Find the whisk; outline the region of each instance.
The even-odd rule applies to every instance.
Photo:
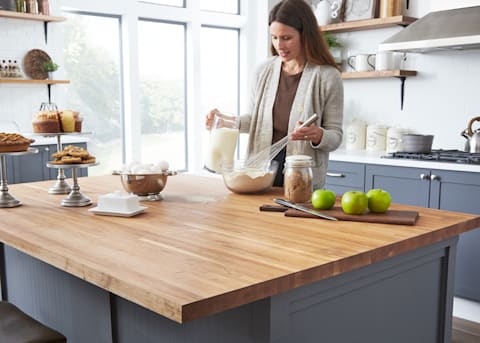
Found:
[[[249,157],[245,162],[246,165],[250,167],[262,167],[269,164],[281,151],[288,143],[289,135],[285,136],[271,146]],[[313,114],[312,116],[307,119],[304,123],[298,127],[301,128],[309,126],[319,118],[317,114]],[[267,159],[264,157],[268,155]]]

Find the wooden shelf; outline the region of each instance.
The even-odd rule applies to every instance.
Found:
[[[10,11],[0,10],[0,17],[16,19],[20,19],[36,21],[47,22],[59,22],[67,20],[64,17],[50,16],[38,14],[23,13],[12,11]]]
[[[417,71],[407,70],[387,70],[383,71],[378,71],[356,72],[342,72],[342,79],[351,79],[372,78],[377,78],[400,77],[408,77],[417,75]]]
[[[380,28],[393,27],[398,25],[403,26],[407,26],[417,20],[416,18],[403,16],[392,16],[394,17],[378,18],[371,19],[365,20],[361,20],[345,22],[338,23],[321,26],[322,31],[327,32],[335,33],[356,31],[363,30],[377,29]]]
[[[43,80],[21,79],[11,78],[0,78],[0,83],[8,83],[13,84],[11,83],[22,84],[45,84],[49,85],[56,84],[67,84],[71,82],[68,80],[51,80],[47,79]]]

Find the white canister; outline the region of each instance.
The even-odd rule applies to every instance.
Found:
[[[386,137],[387,127],[375,124],[371,124],[367,126],[366,143],[366,151],[386,151]]]
[[[407,130],[400,128],[396,127],[392,127],[387,130],[387,143],[386,150],[388,153],[392,153],[400,151],[402,151],[402,144],[401,139],[403,134],[407,133]]]
[[[346,127],[346,150],[364,150],[366,142],[366,124],[363,120],[355,119]]]

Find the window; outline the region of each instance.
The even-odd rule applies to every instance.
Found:
[[[201,54],[201,79],[202,113],[208,113],[211,109],[216,108],[225,113],[237,115],[239,110],[239,30],[204,26],[201,30],[201,43],[202,47]],[[209,146],[208,133],[203,135],[203,160],[205,161],[207,150]],[[218,42],[222,42],[220,48]]]
[[[140,0],[140,2],[150,3],[164,5],[180,7],[184,7],[184,0]]]
[[[141,150],[142,162],[155,163],[162,159],[169,162],[172,169],[179,170],[187,169],[186,161],[185,92],[185,25],[152,21],[140,20],[138,24],[138,40],[139,62],[140,90]]]
[[[84,118],[82,132],[92,132],[92,135],[84,135],[88,140],[88,150],[97,157],[100,165],[89,169],[89,175],[107,174],[121,166],[123,153],[122,127],[123,109],[121,94],[120,61],[120,37],[119,26],[120,22],[118,17],[102,16],[80,13],[65,13],[68,19],[65,24],[64,47],[65,69],[66,77],[72,82],[65,88],[67,93],[66,100],[66,107],[71,109],[80,111],[80,115]]]
[[[200,0],[200,8],[203,10],[226,13],[237,14],[239,13],[239,1],[237,0]]]

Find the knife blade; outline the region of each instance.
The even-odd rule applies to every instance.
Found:
[[[295,204],[287,200],[283,199],[276,199],[276,198],[272,200],[278,204],[304,212],[320,217],[326,219],[331,220],[338,221],[338,219],[315,210],[310,209],[301,205]]]

